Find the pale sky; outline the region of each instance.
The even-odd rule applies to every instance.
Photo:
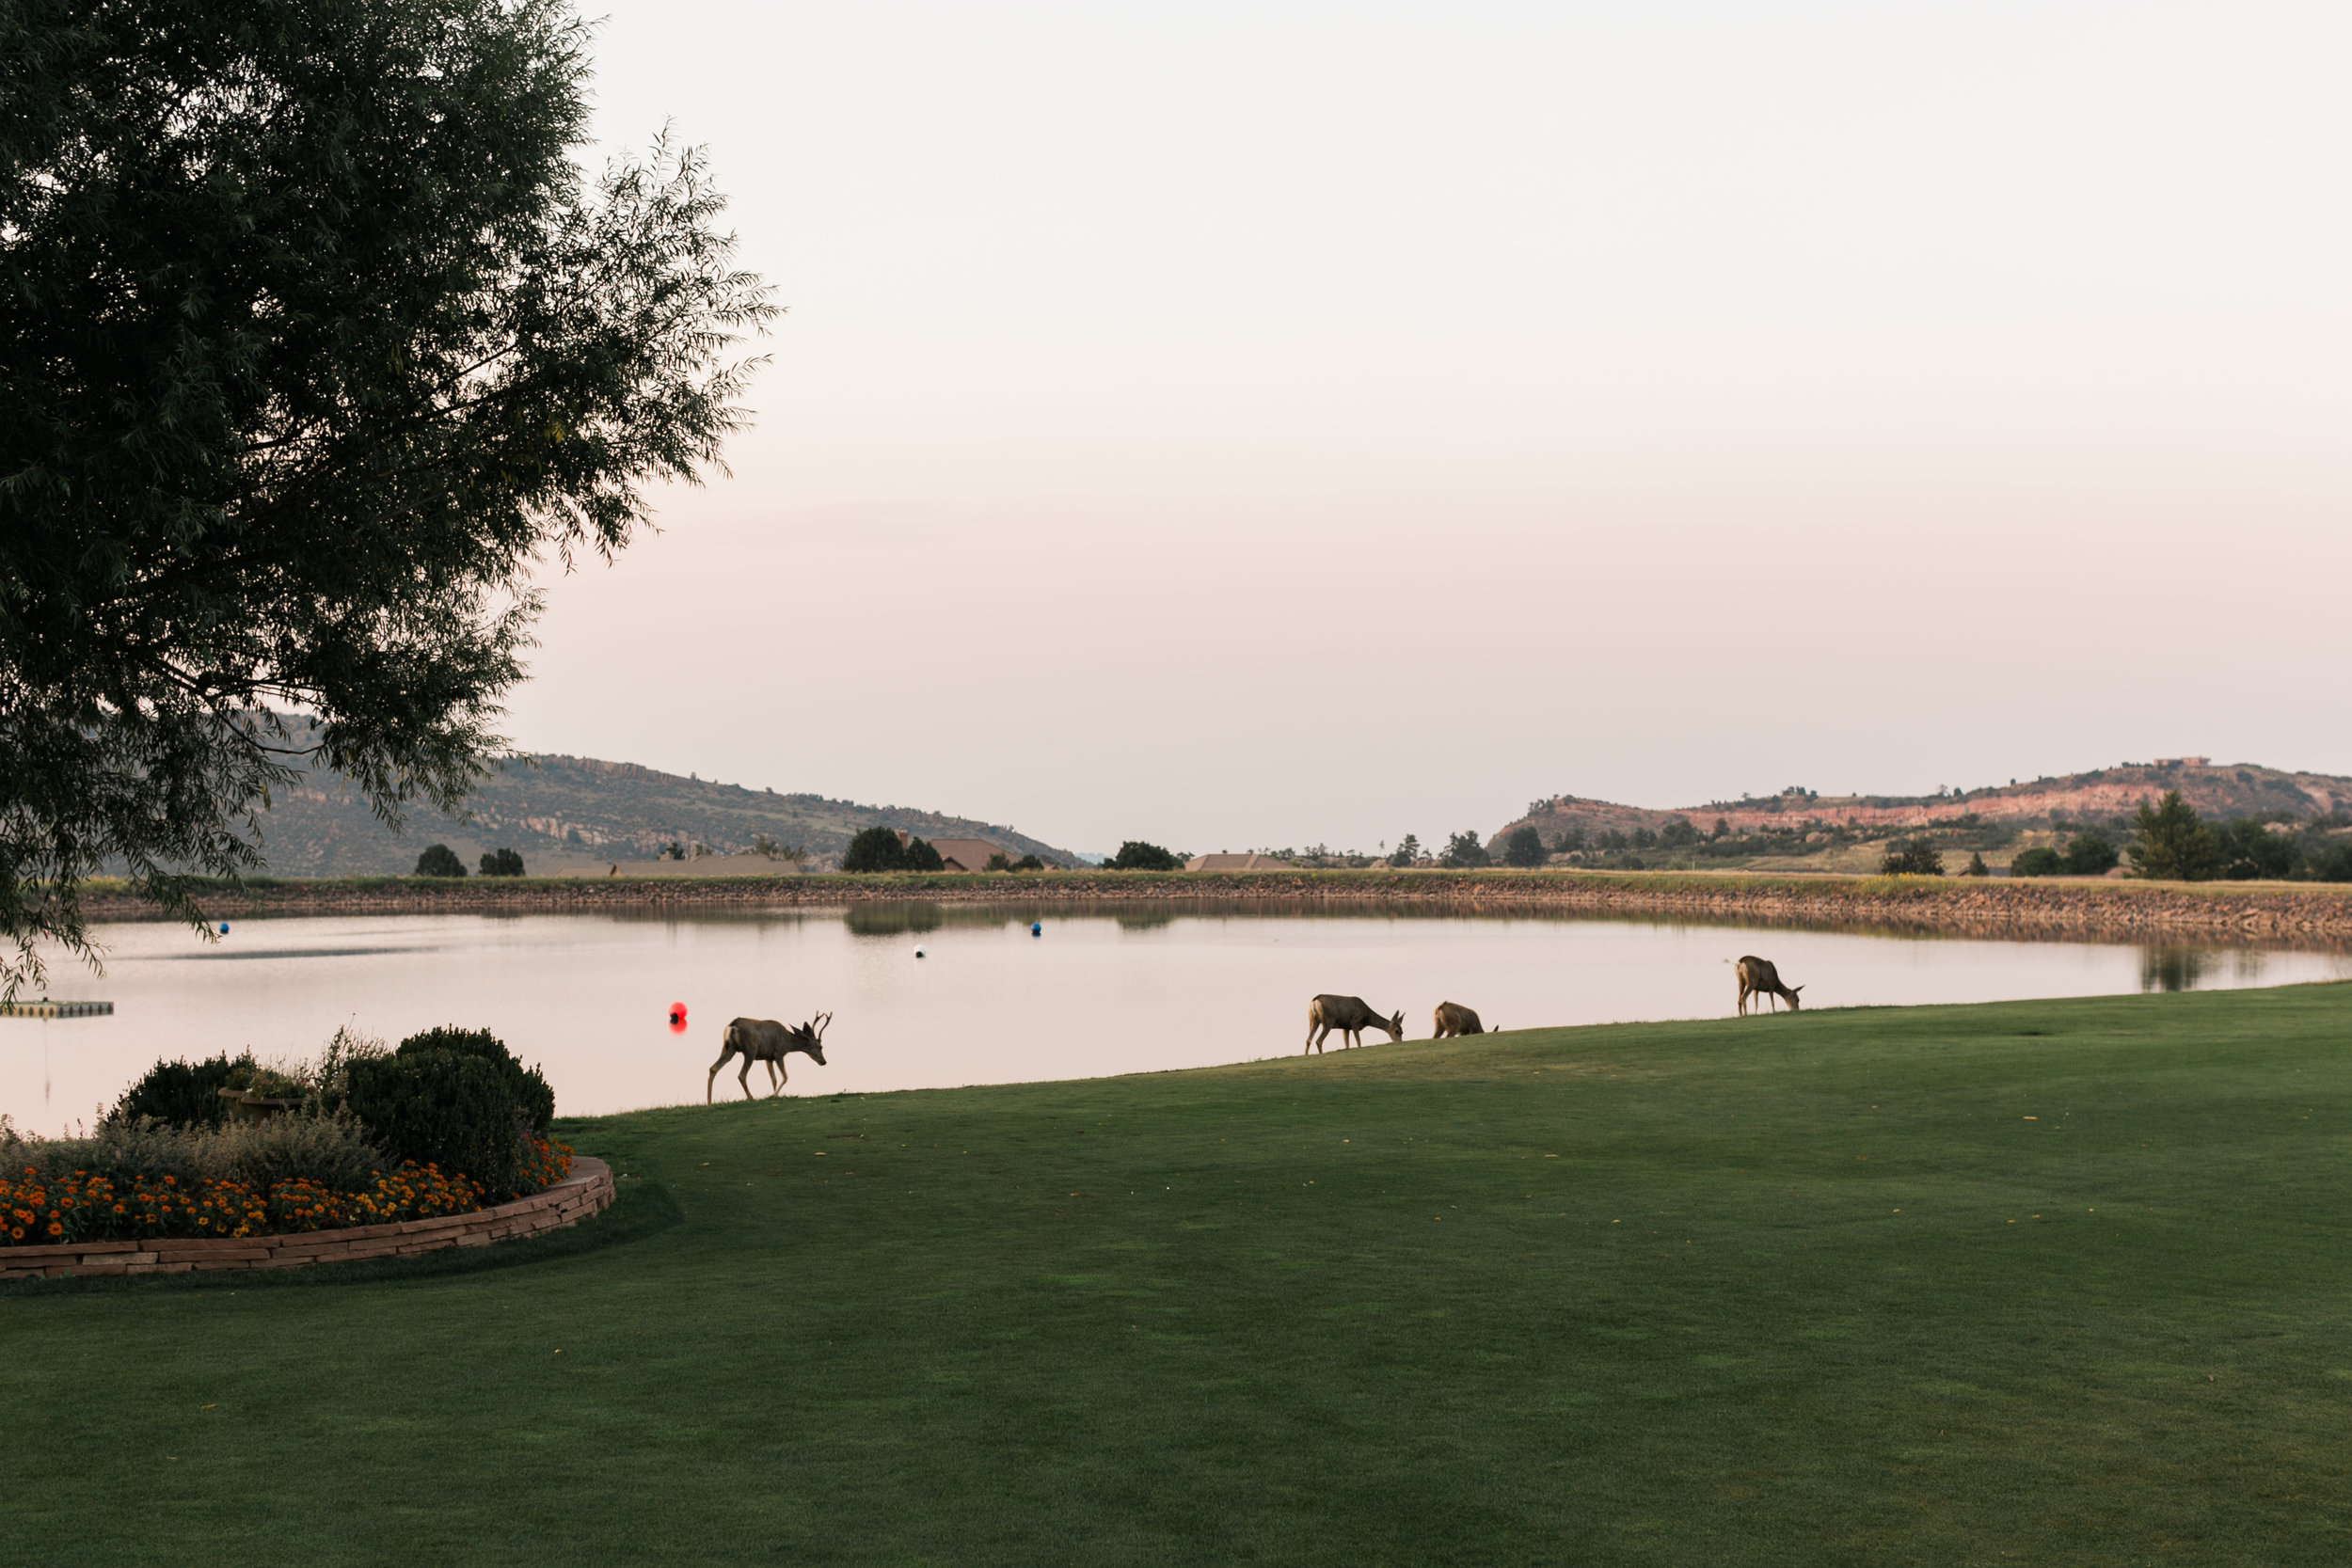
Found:
[[[2352,773],[2342,692],[2352,539],[2352,8],[2338,5],[1376,5],[739,4],[620,0],[598,43],[598,135],[640,147],[663,121],[709,149],[749,264],[787,304],[725,480],[660,497],[662,534],[553,585],[532,680],[511,704],[516,741],[765,786],[961,812],[1087,850],[1136,835],[1193,851],[1492,831],[1532,799],[1560,791],[1661,806],[1781,788],[1922,792],[2181,752]]]

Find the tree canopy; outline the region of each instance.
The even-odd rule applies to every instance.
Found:
[[[715,467],[754,361],[729,361],[732,345],[775,314],[766,284],[736,265],[703,154],[668,140],[590,179],[573,162],[588,138],[588,32],[562,0],[0,0],[0,929],[15,945],[0,974],[8,991],[39,975],[38,939],[87,952],[75,888],[91,872],[116,866],[172,913],[199,920],[194,875],[233,875],[264,864],[260,814],[304,763],[339,770],[393,824],[416,798],[453,810],[505,743],[493,730],[531,640],[533,562],[621,550],[650,515],[644,487]]]
[[[1146,841],[1130,840],[1123,842],[1118,851],[1104,863],[1104,869],[1119,870],[1177,871],[1184,869],[1184,860],[1167,848]]]
[[[2220,869],[2219,843],[2211,826],[2185,800],[2178,790],[2170,790],[2153,804],[2143,800],[2135,815],[2136,842],[2129,849],[2137,877],[2153,879],[2204,880],[2216,877]]]

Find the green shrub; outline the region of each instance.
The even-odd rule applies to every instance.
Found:
[[[1990,869],[1984,861],[1980,852],[1972,852],[1969,863],[1960,874],[1964,877],[1983,878],[1990,876]]]
[[[903,869],[919,872],[939,872],[945,869],[944,860],[934,847],[919,837],[911,837],[904,848],[902,862]]]
[[[2242,818],[2218,825],[2216,832],[2219,877],[2230,879],[2283,879],[2292,877],[2300,867],[2304,857],[2299,847],[2286,834],[2272,832],[2262,822],[2253,818]]]
[[[402,1042],[395,1054],[405,1056],[445,1051],[484,1060],[495,1066],[503,1076],[531,1132],[545,1137],[554,1111],[554,1094],[539,1068],[526,1068],[495,1035],[486,1030],[466,1030],[451,1024],[412,1035]]]
[[[2018,851],[2011,863],[2010,875],[2018,879],[2059,875],[2067,869],[2066,862],[2056,848],[2048,847],[2034,847]]]
[[[343,1193],[367,1190],[376,1175],[397,1167],[369,1138],[363,1125],[349,1113],[313,1114],[296,1112],[254,1121],[232,1121],[200,1135],[196,1153],[203,1176],[243,1182],[265,1193],[279,1180],[307,1180]]]
[[[366,1190],[378,1171],[392,1168],[352,1116],[291,1113],[256,1121],[233,1120],[216,1127],[177,1126],[150,1117],[108,1118],[90,1137],[7,1141],[7,1157],[12,1170],[33,1169],[44,1179],[59,1179],[78,1171],[119,1180],[141,1177],[152,1181],[168,1178],[184,1184],[209,1180],[243,1182],[263,1192],[279,1180],[307,1180],[345,1193]]]
[[[522,1180],[521,1106],[517,1103],[509,1076],[492,1060],[442,1048],[356,1061],[349,1068],[349,1105],[372,1141],[394,1161],[407,1160],[471,1178],[496,1197],[518,1190]]]
[[[1105,869],[1116,870],[1174,871],[1183,869],[1184,863],[1170,850],[1149,842],[1130,840],[1123,842],[1119,850],[1105,864]]]
[[[509,847],[501,847],[484,852],[480,862],[480,874],[486,877],[520,877],[525,875],[524,862],[518,851]]]
[[[1659,843],[1667,847],[1686,847],[1698,842],[1700,835],[1695,827],[1685,818],[1677,816],[1672,819],[1659,832]]]
[[[144,1117],[173,1126],[211,1126],[219,1124],[228,1115],[228,1107],[217,1090],[230,1085],[232,1076],[247,1078],[257,1066],[249,1050],[233,1059],[222,1053],[192,1065],[182,1059],[160,1061],[120,1097],[104,1120],[131,1124]]]
[[[1041,859],[1033,853],[1025,853],[1010,868],[1015,871],[1036,871],[1047,869],[1046,864]]]
[[[468,875],[463,863],[446,844],[435,844],[424,849],[419,858],[414,874],[421,877],[449,878],[461,879]]]
[[[1940,876],[1945,874],[1943,857],[1925,837],[1915,837],[1891,845],[1882,863],[1881,871],[1883,875],[1915,875]]]
[[[853,836],[844,852],[841,869],[847,873],[864,873],[896,871],[903,868],[905,849],[896,832],[888,828],[878,826],[863,830]]]
[[[2173,790],[2153,804],[2143,800],[2135,816],[2135,830],[2139,841],[2129,848],[2137,877],[2153,879],[2204,880],[2217,876],[2220,868],[2219,842],[2213,830],[2182,797],[2178,790]]]
[[[2352,882],[2352,844],[2337,843],[2322,848],[2312,854],[2308,861],[2308,875],[2314,879],[2332,882]]]
[[[2082,876],[2102,876],[2119,863],[2121,853],[2115,841],[2103,832],[2090,832],[2075,835],[2069,843],[2064,853],[2064,870],[2069,874]]]
[[[1456,869],[1482,867],[1490,863],[1490,858],[1476,831],[1466,831],[1450,835],[1446,848],[1440,858],[1442,865]]]
[[[1548,855],[1537,830],[1532,826],[1521,826],[1507,836],[1503,848],[1503,859],[1508,865],[1523,868],[1536,867],[1544,864]]]

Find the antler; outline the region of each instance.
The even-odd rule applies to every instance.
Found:
[[[825,1029],[829,1024],[833,1015],[826,1011],[811,1021],[810,1028],[814,1030],[815,1037],[820,1042]]]

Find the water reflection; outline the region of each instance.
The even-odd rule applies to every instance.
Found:
[[[1470,906],[1383,907],[1305,900],[982,903],[942,898],[816,908],[575,914],[301,917],[249,921],[210,945],[169,924],[105,926],[95,934],[111,952],[103,980],[59,967],[54,995],[113,1000],[118,1013],[58,1030],[44,1070],[38,1025],[0,1020],[0,1112],[39,1132],[94,1113],[161,1055],[312,1055],[346,1022],[390,1039],[453,1021],[490,1028],[549,1071],[567,1114],[698,1101],[725,1019],[835,1013],[824,1069],[795,1067],[791,1092],[813,1094],[1093,1075],[1231,1062],[1298,1051],[1307,999],[1322,990],[1359,995],[1380,1011],[1405,1010],[1413,1040],[1427,1039],[1434,1005],[1451,999],[1516,1027],[1731,1015],[1737,995],[1729,960],[1748,952],[1771,958],[1814,1008],[2160,991],[2348,977],[2343,951],[2224,943],[2092,943],[2039,931],[2000,938],[1686,917],[1613,918],[1593,911]],[[673,1000],[690,1004],[691,1027],[673,1036],[665,1013]]]
[[[2196,988],[2207,973],[2213,956],[2201,948],[2179,946],[2150,946],[2142,949],[2140,956],[2140,990],[2144,992],[2179,992]]]

